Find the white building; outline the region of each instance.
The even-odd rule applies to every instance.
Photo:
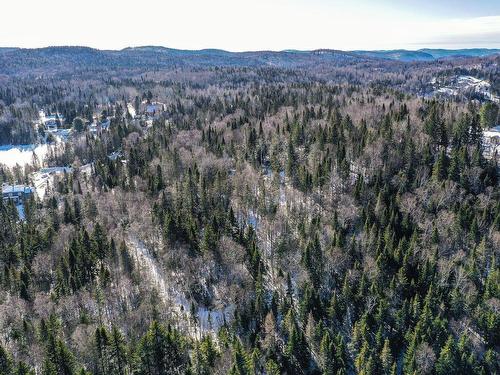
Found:
[[[22,202],[30,197],[34,192],[34,188],[29,186],[23,185],[16,185],[2,184],[2,198],[4,202],[13,201],[16,205]]]
[[[57,132],[60,125],[64,124],[65,118],[58,113],[57,113],[53,115],[46,115],[44,111],[40,109],[39,113],[40,123],[44,126],[46,131],[49,132]]]
[[[145,112],[146,115],[150,117],[154,117],[157,116],[162,113],[165,109],[165,104],[164,104],[160,102],[153,102],[151,103],[146,105]]]
[[[483,132],[483,148],[484,156],[489,159],[495,158],[500,160],[500,125],[498,125]]]
[[[89,126],[89,131],[94,134],[99,134],[103,132],[101,131],[106,131],[109,129],[111,122],[110,118],[106,118],[105,120],[99,121],[95,121],[91,124]]]

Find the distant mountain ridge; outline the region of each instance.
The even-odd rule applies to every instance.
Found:
[[[419,60],[423,58],[436,59],[444,57],[457,56],[479,57],[492,55],[500,53],[500,49],[490,48],[448,49],[438,49],[426,48],[415,50],[398,49],[388,50],[343,50],[327,49],[305,50],[287,49],[278,51],[270,50],[263,50],[234,52],[221,49],[209,48],[196,50],[178,49],[161,46],[146,46],[128,47],[118,50],[104,50],[83,46],[48,46],[50,47],[36,48],[4,47],[0,47],[0,53],[24,50],[29,51],[45,51],[49,52],[54,51],[81,51],[88,50],[114,53],[127,52],[149,52],[179,54],[210,54],[233,55],[264,53],[297,53],[299,54],[316,53],[320,51],[334,51],[338,53],[342,53],[357,54],[361,56],[366,56],[383,58],[398,59],[403,58]]]
[[[377,51],[352,51],[355,53],[363,56],[375,58],[379,58],[392,60],[405,61],[430,61],[435,59],[431,53],[425,52],[421,50],[414,51],[404,50],[379,50]]]
[[[481,57],[493,55],[500,53],[500,49],[488,49],[484,48],[464,49],[427,49],[411,50],[393,50],[353,51],[353,52],[363,56],[403,61],[430,61],[443,58],[464,57]]]
[[[308,51],[293,50],[275,51],[257,51],[233,52],[217,49],[188,50],[176,49],[159,46],[151,46],[129,47],[119,50],[100,50],[88,47],[74,46],[55,46],[35,49],[13,48],[0,48],[0,74],[12,75],[19,74],[34,74],[43,73],[100,70],[111,68],[144,69],[144,67],[155,69],[190,66],[195,67],[213,67],[217,66],[238,67],[275,67],[286,68],[305,67],[321,64],[336,64],[341,66],[357,62],[383,60],[388,60],[404,62],[424,62],[439,59],[461,57],[479,57],[500,54],[500,49],[485,49],[481,48],[449,50],[441,49],[423,49],[414,51],[406,50],[347,51],[328,49],[320,49]]]
[[[467,57],[480,57],[492,55],[500,53],[500,49],[476,48],[471,49],[456,49],[452,50],[442,49],[421,49],[418,51],[432,55],[433,58],[437,59],[441,58],[462,56]]]

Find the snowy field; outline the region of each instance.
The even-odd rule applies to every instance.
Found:
[[[452,78],[450,82],[443,81],[439,81],[435,76],[429,83],[434,86],[433,94],[452,96],[457,96],[471,90],[477,92],[487,99],[494,102],[500,102],[500,98],[491,92],[491,84],[487,81],[472,76],[463,75]]]
[[[11,168],[17,165],[24,166],[24,165],[33,163],[35,154],[39,163],[42,163],[46,156],[48,151],[48,147],[47,143],[42,145],[10,145],[0,146],[0,164],[4,164]]]

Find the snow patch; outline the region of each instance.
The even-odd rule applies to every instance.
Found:
[[[206,334],[211,334],[215,335],[220,328],[229,320],[233,317],[235,309],[234,305],[229,305],[221,309],[215,310],[211,310],[201,306],[198,306],[195,311],[196,322],[192,322],[191,309],[191,302],[179,291],[174,282],[169,282],[168,278],[158,262],[144,244],[143,242],[136,238],[130,237],[128,243],[133,252],[141,270],[142,274],[157,291],[161,299],[165,302],[167,306],[172,306],[175,314],[181,317],[184,322],[189,322],[188,330],[193,337],[200,337]]]
[[[17,165],[22,167],[28,164],[32,164],[36,155],[39,163],[43,163],[46,157],[48,150],[48,144],[37,145],[33,144],[28,145],[8,145],[0,146],[0,164],[4,164],[8,167],[11,168]]]

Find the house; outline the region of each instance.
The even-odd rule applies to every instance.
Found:
[[[23,185],[16,185],[2,184],[2,198],[4,202],[13,201],[16,205],[23,202],[31,196],[34,192],[34,188],[29,186]]]
[[[111,122],[110,118],[106,118],[106,119],[101,121],[100,124],[102,130],[108,130],[110,126]]]
[[[164,104],[160,102],[151,102],[153,103],[146,104],[145,111],[145,113],[147,116],[154,117],[158,115],[164,111],[165,109],[165,104]]]
[[[117,160],[117,159],[122,157],[123,156],[121,152],[119,151],[116,151],[112,152],[112,153],[108,155],[108,158],[113,161]]]
[[[42,174],[52,175],[57,174],[61,174],[68,173],[68,174],[72,172],[72,168],[70,167],[48,167],[44,168],[41,168],[39,172]]]
[[[495,158],[500,159],[500,124],[494,127],[487,130],[483,131],[483,152],[485,157],[489,159]]]
[[[58,130],[58,126],[57,121],[53,120],[49,120],[45,122],[45,127],[46,131],[51,132],[55,132]]]
[[[103,132],[101,131],[106,131],[109,129],[111,122],[112,121],[108,118],[105,119],[101,121],[95,121],[91,124],[89,126],[89,131],[94,134],[100,134]]]
[[[66,119],[59,114],[57,113],[54,115],[45,115],[41,118],[47,132],[57,132],[58,128],[64,123],[65,120]]]

